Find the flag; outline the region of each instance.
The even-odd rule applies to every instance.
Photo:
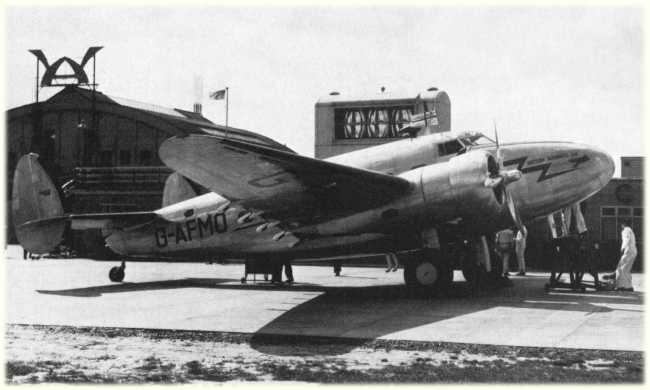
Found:
[[[221,100],[225,98],[226,90],[224,89],[220,90],[218,90],[211,93],[209,95],[210,98],[216,100]]]

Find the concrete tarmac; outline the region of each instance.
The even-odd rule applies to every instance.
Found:
[[[344,267],[341,277],[335,277],[331,267],[294,265],[295,285],[274,287],[258,276],[258,283],[240,284],[244,266],[240,264],[225,265],[192,263],[175,263],[127,262],[125,282],[113,283],[108,280],[108,270],[119,262],[101,262],[78,259],[58,259],[22,260],[22,248],[9,245],[6,254],[6,322],[13,324],[54,325],[167,329],[363,338],[545,347],[558,347],[641,351],[643,343],[643,287],[641,274],[633,275],[635,292],[595,292],[543,291],[549,274],[535,272],[525,277],[512,277],[514,287],[484,292],[475,297],[470,296],[461,273],[456,272],[449,296],[423,299],[410,296],[403,285],[402,271],[387,273],[382,268]]]

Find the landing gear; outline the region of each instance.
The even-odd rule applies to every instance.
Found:
[[[447,290],[451,284],[453,277],[453,270],[449,263],[436,251],[428,250],[423,250],[419,258],[410,260],[404,262],[404,279],[408,288],[419,294],[430,295]]]
[[[120,267],[113,267],[109,272],[109,279],[113,282],[122,282],[125,276],[125,263],[123,260]]]

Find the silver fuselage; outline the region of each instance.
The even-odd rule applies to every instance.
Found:
[[[261,216],[240,217],[244,210],[215,193],[210,193],[156,210],[160,217],[156,222],[113,233],[107,237],[107,244],[118,253],[131,256],[184,257],[189,256],[211,258],[218,256],[240,257],[263,256],[293,256],[308,257],[364,251],[382,251],[393,245],[409,245],[395,238],[416,236],[419,232],[433,228],[442,229],[450,220],[462,224],[469,234],[486,234],[514,224],[506,207],[496,199],[493,190],[482,185],[485,173],[481,165],[486,154],[496,155],[495,145],[476,146],[460,154],[439,155],[439,144],[454,138],[437,134],[401,140],[329,158],[327,161],[402,177],[412,184],[407,194],[385,205],[343,217],[336,217],[317,224],[296,227],[283,235],[281,225],[260,229],[265,222]],[[614,163],[607,153],[589,146],[565,142],[504,143],[501,147],[505,169],[520,169],[523,174],[521,179],[507,186],[524,221],[547,215],[589,197],[606,185],[613,175]]]

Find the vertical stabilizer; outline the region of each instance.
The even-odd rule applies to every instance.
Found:
[[[36,253],[45,253],[54,249],[62,240],[65,227],[65,218],[60,218],[64,213],[57,189],[43,168],[39,163],[37,154],[31,153],[22,157],[18,162],[14,175],[12,194],[12,215],[17,237],[22,246],[28,251]]]
[[[163,193],[162,208],[197,196],[197,194],[186,179],[180,173],[172,173],[166,180]]]

